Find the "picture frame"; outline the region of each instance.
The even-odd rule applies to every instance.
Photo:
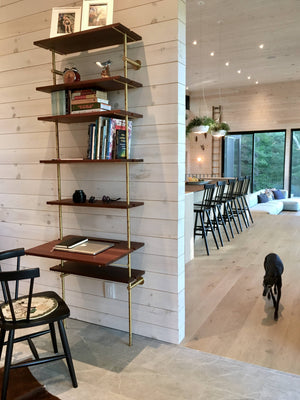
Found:
[[[50,37],[60,36],[80,31],[81,21],[81,7],[56,7],[52,9],[51,27],[50,32]]]
[[[82,15],[81,30],[91,29],[103,26],[113,24],[113,0],[105,0],[101,1],[93,0],[83,0],[82,9]]]

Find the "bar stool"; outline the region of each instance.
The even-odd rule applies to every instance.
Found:
[[[229,216],[227,206],[225,203],[222,203],[223,197],[224,199],[224,194],[226,183],[225,181],[218,181],[217,184],[215,194],[212,203],[216,211],[215,213],[216,217],[216,221],[211,221],[215,224],[220,224],[223,228],[226,235],[228,241],[230,241],[230,239],[226,226],[226,220],[229,224],[229,226],[231,233],[233,239],[235,237],[234,236]],[[223,217],[223,212],[226,216],[226,218]]]
[[[207,255],[209,255],[209,250],[207,238],[208,233],[211,232],[213,236],[215,244],[217,249],[219,249],[219,247],[215,233],[215,228],[213,225],[211,218],[211,213],[214,212],[212,204],[213,197],[215,189],[215,184],[205,184],[204,187],[203,197],[201,203],[195,203],[194,206],[195,217],[194,228],[194,239],[196,239],[196,236],[200,236],[204,239]]]
[[[249,206],[247,201],[247,197],[246,197],[248,193],[250,184],[250,176],[245,176],[244,179],[244,183],[243,183],[241,200],[242,200],[243,209],[244,209],[246,214],[248,213],[250,219],[252,223],[254,222],[251,214]]]
[[[235,183],[235,179],[229,179],[226,185],[226,190],[225,190],[223,195],[222,202],[224,204],[223,217],[225,221],[229,223],[231,230],[232,235],[234,234],[233,233],[231,225],[231,221],[233,222],[237,233],[239,234],[240,232],[238,228],[238,226],[235,219],[235,214],[232,207],[233,201],[233,194]],[[239,219],[239,215],[237,214],[238,219]]]
[[[242,203],[242,191],[244,183],[244,178],[237,178],[234,188],[233,193],[233,199],[235,206],[234,212],[237,216],[241,215],[243,219],[246,229],[250,226],[247,214],[245,209]]]

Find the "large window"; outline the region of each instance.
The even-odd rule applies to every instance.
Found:
[[[290,172],[291,170],[290,179],[290,193],[294,195],[295,196],[300,196],[300,130],[292,130],[291,143],[291,165]]]
[[[285,131],[265,131],[261,132],[231,133],[225,136],[224,159],[224,176],[229,177],[243,176],[247,175],[251,176],[251,190],[256,191],[263,188],[270,187],[283,188],[284,180],[285,139],[286,134]],[[299,160],[299,168],[300,166],[300,158]],[[299,190],[300,188],[300,180],[299,182]]]

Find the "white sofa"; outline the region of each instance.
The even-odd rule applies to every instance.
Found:
[[[300,197],[295,197],[287,198],[288,193],[287,190],[280,190],[284,196],[284,199],[280,199],[276,200],[277,199],[270,200],[265,203],[258,203],[258,195],[271,191],[267,189],[263,189],[256,192],[247,195],[247,199],[248,203],[251,213],[254,212],[265,213],[275,215],[279,214],[282,211],[300,211]]]

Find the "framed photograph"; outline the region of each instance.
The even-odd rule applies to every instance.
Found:
[[[73,7],[65,8],[61,7],[57,7],[52,9],[52,15],[51,24],[50,37],[60,36],[63,35],[80,31],[81,11],[81,7]]]
[[[113,0],[96,1],[94,0],[83,0],[82,11],[82,17],[81,30],[91,29],[103,26],[113,24]]]

